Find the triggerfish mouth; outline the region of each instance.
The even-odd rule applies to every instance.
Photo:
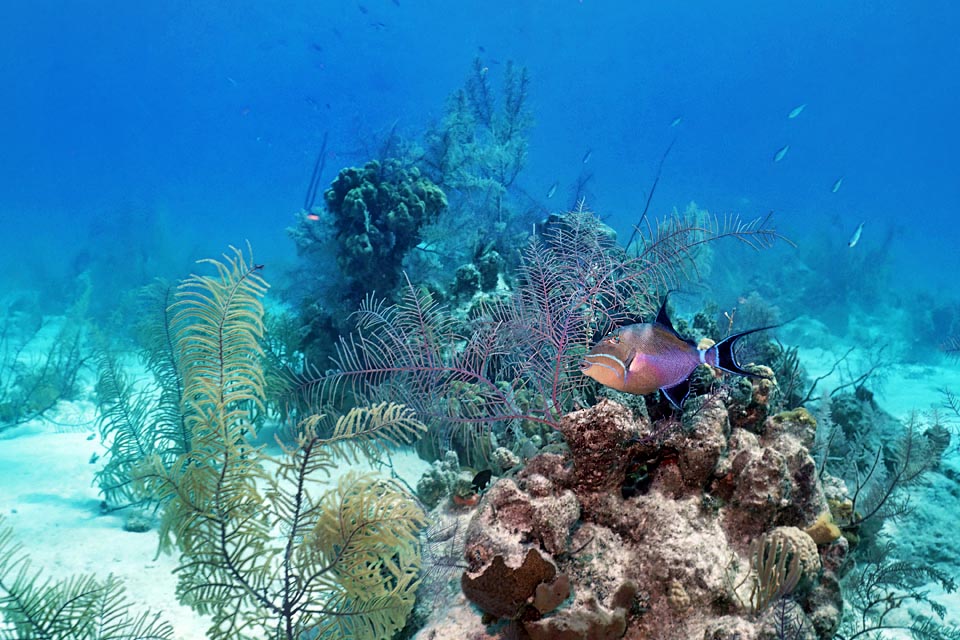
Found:
[[[680,408],[689,394],[691,375],[701,363],[734,374],[752,377],[761,377],[743,369],[736,359],[734,348],[738,340],[750,334],[769,329],[774,327],[763,327],[734,334],[705,349],[701,349],[692,341],[683,339],[673,327],[666,310],[665,299],[654,322],[630,324],[614,330],[597,343],[584,357],[580,364],[581,372],[608,387],[631,394],[644,395],[660,390],[675,408]]]

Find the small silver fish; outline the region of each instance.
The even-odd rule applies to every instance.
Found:
[[[588,149],[584,155],[582,159],[582,164],[586,164],[590,161],[593,152],[592,149]]]
[[[552,198],[555,194],[557,190],[559,184],[558,182],[554,182],[549,188],[545,198],[549,199]]]
[[[796,107],[789,112],[788,117],[789,119],[793,119],[799,116],[804,110],[807,105],[808,104],[804,103]]]
[[[848,243],[848,248],[853,248],[859,241],[865,223],[861,222],[850,239]]]
[[[682,121],[682,117],[676,117],[672,122],[670,126],[672,128],[677,127]]]
[[[843,177],[839,177],[834,183],[831,189],[831,193],[837,193],[843,181]]]
[[[785,145],[776,152],[773,158],[773,162],[780,162],[784,158],[788,151],[790,147],[789,143],[788,145]]]

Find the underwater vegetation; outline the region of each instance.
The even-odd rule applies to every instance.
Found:
[[[495,292],[508,265],[516,266],[516,258],[542,210],[516,184],[526,160],[527,135],[533,122],[527,106],[529,78],[524,67],[507,62],[499,91],[492,86],[486,68],[478,58],[463,86],[450,97],[444,116],[427,131],[422,140],[407,141],[392,131],[377,157],[358,167],[343,168],[324,194],[324,207],[315,206],[322,151],[296,224],[287,231],[295,243],[302,263],[297,272],[294,296],[298,307],[301,339],[298,349],[319,367],[332,355],[329,347],[353,329],[347,318],[369,294],[396,302],[405,276],[428,287],[438,299],[472,296],[475,291]],[[330,277],[335,268],[342,278]]]
[[[23,640],[29,638],[42,638],[52,640],[119,640],[135,638],[139,640],[174,640],[173,629],[159,614],[145,612],[132,616],[129,611],[130,605],[123,582],[112,575],[102,580],[93,575],[80,575],[58,580],[46,579],[40,570],[32,570],[29,555],[24,552],[22,546],[13,541],[13,530],[6,522],[5,517],[0,516],[0,607],[5,623],[0,626],[0,637],[4,640]]]
[[[259,274],[262,268],[235,249],[221,261],[202,261],[215,269],[215,275],[194,275],[174,287],[159,282],[145,291],[142,361],[153,375],[153,387],[135,388],[129,383],[117,358],[101,353],[97,391],[101,411],[100,430],[108,451],[97,478],[107,509],[140,507],[138,514],[160,509],[160,551],[179,555],[178,594],[180,601],[211,617],[210,638],[387,638],[406,623],[419,581],[420,531],[426,526],[425,514],[403,486],[374,475],[349,471],[328,487],[329,476],[343,462],[366,458],[382,463],[391,447],[414,442],[426,428],[408,408],[394,403],[376,403],[340,414],[312,415],[279,440],[280,453],[271,455],[257,439],[257,425],[264,415],[266,397],[262,298],[268,286]],[[68,625],[73,610],[66,608],[49,615]],[[128,606],[120,596],[111,596],[110,605],[124,614]],[[15,549],[7,562],[20,566]],[[31,586],[18,581],[16,595]],[[101,638],[77,633],[70,638]]]
[[[313,369],[290,374],[290,394],[310,412],[327,405],[392,401],[407,405],[430,426],[440,452],[454,448],[472,462],[489,455],[491,430],[505,426],[554,429],[588,383],[577,365],[597,332],[602,334],[631,317],[658,307],[658,292],[674,287],[695,270],[698,249],[719,239],[734,238],[758,247],[768,246],[778,236],[766,219],[692,220],[678,216],[670,218],[643,237],[636,255],[629,255],[619,247],[593,213],[582,209],[568,213],[541,237],[531,238],[516,276],[517,288],[512,295],[477,305],[466,319],[454,316],[450,309],[438,304],[430,292],[409,282],[399,303],[368,298],[356,314],[355,332],[339,342],[332,375]]]
[[[78,391],[78,377],[87,360],[85,345],[86,335],[85,315],[89,297],[89,281],[84,292],[66,313],[63,321],[58,328],[31,314],[8,311],[0,321],[0,433],[42,417],[56,407],[60,401],[74,398]],[[56,332],[44,347],[39,347],[45,334],[51,330]]]
[[[176,286],[159,280],[141,290],[139,311],[141,320],[138,330],[141,347],[139,357],[152,376],[153,387],[135,389],[118,356],[105,348],[98,356],[98,377],[95,389],[99,411],[97,425],[102,441],[108,445],[105,463],[96,473],[95,481],[103,498],[102,511],[109,511],[133,507],[146,508],[151,506],[151,497],[138,490],[133,481],[133,472],[147,457],[158,456],[169,467],[177,457],[191,450],[191,433],[186,418],[193,410],[190,404],[185,402],[183,371],[175,337],[175,322],[171,307],[175,299]]]
[[[147,377],[132,374],[129,355],[102,347],[97,354],[97,429],[106,451],[96,476],[104,511],[127,510],[127,530],[159,527],[159,551],[176,557],[177,599],[209,619],[209,639],[448,638],[830,639],[878,638],[895,629],[925,640],[960,638],[929,586],[955,591],[955,578],[929,563],[899,557],[885,526],[911,514],[910,491],[940,466],[955,434],[936,416],[902,423],[881,411],[868,388],[882,367],[879,359],[857,373],[845,354],[833,364],[850,375],[827,393],[805,371],[798,351],[755,333],[745,340],[757,363],[738,363],[735,328],[777,325],[781,312],[757,292],[723,315],[709,304],[689,320],[676,316],[676,341],[711,340],[685,362],[683,395],[667,396],[670,385],[631,387],[632,395],[596,384],[580,367],[602,337],[653,316],[669,291],[699,281],[712,267],[718,240],[732,239],[761,250],[781,239],[770,218],[713,217],[694,206],[660,219],[644,214],[625,247],[585,204],[549,216],[518,187],[527,152],[529,78],[525,69],[508,63],[498,92],[479,61],[420,144],[389,139],[380,158],[340,170],[316,208],[326,137],[292,235],[304,268],[296,310],[263,306],[269,287],[251,253],[234,249],[177,284],[158,281],[140,292],[137,360]],[[153,613],[134,613],[118,579],[80,576],[54,582],[33,571],[0,517],[0,638],[171,638],[172,628]],[[68,324],[48,355],[28,360],[29,331],[18,334],[8,322],[0,334],[0,417],[15,425],[38,416],[72,392],[83,354],[78,322]],[[416,484],[348,468],[365,464],[392,471],[391,451],[411,445],[432,465]],[[960,400],[945,389],[947,413],[960,417]],[[954,337],[942,347],[950,355],[960,350]]]
[[[220,261],[204,261],[214,275],[193,275],[175,286],[158,283],[144,291],[141,360],[153,377],[153,386],[131,386],[119,359],[105,352],[99,358],[100,431],[109,450],[98,481],[109,508],[132,506],[160,512],[160,549],[179,558],[177,594],[181,602],[210,617],[209,638],[390,638],[408,623],[416,607],[443,601],[452,579],[472,603],[453,626],[433,617],[423,633],[437,639],[517,633],[530,638],[659,637],[858,638],[896,627],[924,639],[956,638],[960,632],[939,622],[946,611],[924,591],[930,581],[952,591],[955,582],[935,566],[893,558],[880,525],[909,513],[907,490],[937,466],[952,437],[939,423],[902,424],[881,412],[864,385],[821,399],[815,415],[802,408],[783,412],[780,386],[769,367],[743,365],[763,377],[722,380],[704,366],[691,379],[694,394],[677,414],[661,399],[599,389],[577,370],[594,337],[655,308],[659,294],[696,271],[700,248],[729,237],[763,248],[778,237],[768,221],[668,219],[642,237],[636,255],[622,250],[592,212],[580,209],[556,218],[551,229],[531,239],[509,294],[455,314],[409,280],[398,303],[366,298],[356,316],[358,331],[340,342],[334,371],[314,378],[287,377],[288,386],[270,387],[266,378],[278,374],[266,351],[262,267],[235,248]],[[9,620],[19,620],[18,607],[32,606],[30,620],[79,631],[89,614],[55,604],[64,598],[80,603],[89,589],[106,596],[111,623],[155,629],[155,638],[170,637],[166,625],[150,613],[133,614],[117,580],[51,582],[23,573],[20,550],[0,544],[0,601]],[[459,479],[440,488],[429,514],[406,486],[377,476],[352,472],[327,480],[342,461],[386,460],[392,447],[416,442],[423,435],[422,454],[444,460],[452,476],[464,476],[458,461],[485,470],[461,496]],[[285,401],[272,394],[297,394],[300,407],[272,454],[257,436],[261,427]],[[935,617],[903,617],[902,608],[912,602],[927,604]],[[548,445],[528,450],[532,432]],[[105,637],[78,631],[69,638]]]
[[[400,442],[414,438],[421,428],[402,408],[381,406],[343,417],[332,439],[322,441],[309,421],[279,458],[270,459],[252,442],[255,432],[250,409],[263,404],[263,376],[259,340],[263,333],[261,301],[267,286],[258,273],[261,266],[247,262],[238,250],[224,262],[212,262],[218,276],[193,276],[179,285],[174,310],[175,337],[183,379],[191,448],[170,464],[154,454],[135,475],[139,488],[162,504],[161,549],[181,553],[178,594],[183,602],[213,617],[210,638],[272,637],[294,639],[309,631],[319,637],[383,637],[402,627],[413,602],[419,556],[416,534],[422,523],[422,513],[400,488],[368,476],[347,473],[332,490],[321,492],[316,487],[333,466],[335,454],[362,440]]]

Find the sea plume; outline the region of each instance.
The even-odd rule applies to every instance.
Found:
[[[745,222],[738,218],[698,218],[677,214],[643,232],[636,253],[629,253],[617,244],[611,232],[593,213],[582,208],[555,218],[543,233],[533,238],[523,254],[514,294],[485,308],[465,323],[458,320],[426,291],[408,281],[400,302],[392,304],[367,298],[356,315],[356,331],[339,343],[332,373],[310,370],[290,374],[290,400],[313,412],[328,407],[386,401],[402,402],[430,425],[442,448],[461,442],[470,453],[484,454],[490,428],[497,424],[509,426],[524,421],[554,428],[587,382],[575,365],[596,335],[654,310],[661,295],[696,273],[698,252],[703,245],[725,237],[736,238],[757,248],[767,247],[779,237],[767,217]]]

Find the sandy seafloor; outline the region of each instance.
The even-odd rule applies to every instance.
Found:
[[[5,432],[0,439],[0,509],[31,559],[31,565],[53,579],[76,573],[115,574],[124,580],[136,611],[143,607],[162,614],[173,626],[178,640],[203,640],[208,621],[175,600],[175,556],[157,556],[157,532],[133,533],[122,530],[124,512],[101,515],[91,455],[105,453],[98,437],[93,437],[96,414],[93,402],[88,400],[61,403],[54,416]],[[917,510],[907,519],[886,529],[901,549],[934,561],[939,568],[955,575],[960,574],[960,550],[954,539],[960,520],[956,483],[939,471],[927,475],[922,485],[913,490],[912,501]],[[924,412],[943,404],[942,388],[947,387],[960,392],[960,365],[945,358],[939,364],[891,364],[883,367],[885,382],[875,396],[883,409],[904,420],[914,411]],[[849,346],[829,336],[822,326],[802,318],[791,323],[783,342],[794,345],[802,336],[801,362],[813,377],[823,374]],[[398,451],[393,458],[397,472],[412,486],[429,465],[410,451]],[[945,594],[933,585],[929,593],[949,610],[947,621],[960,625],[960,593]],[[960,475],[960,451],[955,424],[949,453],[942,465]],[[866,339],[852,357],[866,357],[873,344]],[[92,372],[85,376],[90,388],[81,396],[92,399]],[[839,381],[830,377],[819,384],[827,391]],[[904,638],[908,635],[888,632],[884,638]]]

